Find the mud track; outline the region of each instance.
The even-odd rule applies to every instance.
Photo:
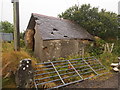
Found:
[[[87,80],[74,84],[64,87],[65,90],[67,88],[72,89],[87,90],[93,90],[91,89],[96,90],[100,90],[98,89],[102,90],[120,90],[120,88],[118,89],[118,86],[120,86],[120,83],[117,81],[120,81],[120,76],[119,78],[120,74],[120,73],[113,73],[113,74],[102,76],[95,79],[91,79]]]

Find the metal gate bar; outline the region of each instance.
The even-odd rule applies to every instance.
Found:
[[[94,57],[95,59],[96,60],[97,60],[100,65],[103,66],[104,69],[107,69],[99,60]]]
[[[46,65],[48,66],[36,67],[37,68],[49,67],[53,65]],[[65,63],[61,64],[53,64],[55,65],[59,65],[70,64],[68,63]],[[85,60],[88,61],[92,61],[97,59],[92,59],[90,60]],[[74,62],[70,62],[73,63],[78,62],[76,61]],[[85,61],[81,61],[79,62],[83,62]],[[39,65],[41,64],[36,64]]]
[[[53,63],[50,61],[53,67],[60,78],[60,80],[61,80],[64,85],[65,83],[61,77],[59,73]]]
[[[49,68],[49,69],[42,69],[42,70],[37,70],[34,72],[43,71],[43,70],[50,70],[55,68]],[[73,65],[81,65],[86,63],[81,63],[81,64],[73,64]],[[92,65],[95,65],[95,64],[91,64],[91,67]],[[58,70],[60,67],[57,67]],[[63,66],[63,67],[67,67],[67,66]],[[85,66],[88,66],[88,65],[85,65]],[[99,64],[99,63],[98,63]],[[97,65],[97,64],[96,64]],[[38,67],[39,68],[39,67]]]
[[[56,71],[52,72],[51,72],[39,74],[33,75],[36,76],[47,74],[54,73],[56,72]],[[53,77],[59,76],[57,75],[53,76],[52,76],[39,79],[40,80]],[[74,73],[75,71],[71,72],[69,72],[64,74],[60,74],[60,75],[64,75]],[[83,71],[91,69],[89,68],[85,68],[87,69],[77,70],[78,71]],[[93,67],[93,69],[97,68],[99,67]],[[61,71],[65,71],[67,70],[63,70]],[[104,68],[103,67],[103,69],[104,69]]]
[[[42,74],[36,74],[34,76],[44,75],[45,74],[55,73],[56,71],[53,71],[54,72],[42,73]],[[84,70],[87,70],[91,68],[83,69],[82,70],[78,70],[78,71],[84,71]],[[46,77],[45,78],[56,77],[57,75],[54,76]],[[60,72],[60,71],[65,71],[69,69],[65,69],[65,70],[58,70]],[[65,75],[69,73],[61,74],[60,75]],[[44,79],[44,78],[38,80],[41,80]],[[85,67],[85,66],[82,66],[82,67]],[[78,68],[81,68],[81,67],[78,67]],[[86,65],[87,66],[87,65]],[[92,66],[92,65],[91,66]],[[95,67],[94,67],[95,68]],[[96,67],[97,68],[97,67]],[[73,68],[72,68],[73,69]],[[77,68],[76,69],[77,69]],[[75,71],[74,71],[75,72]]]
[[[99,74],[90,66],[91,65],[87,63],[84,59],[83,57],[83,61],[91,68],[91,71],[92,69],[97,76]]]
[[[81,78],[82,78],[83,81],[83,78],[78,72],[75,68],[71,63],[69,60],[67,60],[75,71],[79,76]]]
[[[59,88],[64,86],[72,84],[83,81],[83,80],[79,80],[77,81],[73,81],[75,82],[68,83],[64,85],[60,85],[52,88],[46,89],[49,90],[55,88]],[[92,76],[87,78],[84,78],[84,80],[88,79],[98,76],[97,74],[96,76]],[[98,75],[106,74],[109,72],[104,72],[106,73],[104,73]],[[91,73],[89,72],[85,73],[83,74],[86,74]],[[98,69],[98,71],[99,71],[99,70]]]
[[[99,75],[105,74],[106,73],[101,73],[101,71],[107,73],[106,69],[102,64],[100,61],[93,57],[88,57],[86,58],[81,58],[66,60],[55,61],[51,61],[43,63],[37,63],[36,65],[37,67],[35,69],[34,81],[35,81],[37,87],[39,88],[39,85],[43,85],[47,83],[52,83],[52,82],[56,84],[56,86],[51,87],[53,88],[57,88],[68,85],[74,83],[82,81],[90,78],[95,77]],[[90,74],[93,74],[91,73],[95,74],[94,76],[90,76]],[[72,80],[73,77],[76,80]],[[100,74],[97,73],[100,72]],[[48,81],[43,81],[46,80]],[[55,83],[58,82],[60,83]],[[39,66],[40,65],[42,66]],[[66,81],[67,80],[69,81]]]

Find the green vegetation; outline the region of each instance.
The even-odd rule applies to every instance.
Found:
[[[110,53],[104,53],[100,55],[99,58],[102,64],[110,70],[111,70],[110,64],[113,62],[118,62],[118,60],[117,55]]]
[[[115,45],[113,49],[113,53],[118,56],[120,56],[120,41],[119,40],[115,42]]]
[[[88,45],[86,48],[86,52],[91,56],[95,56],[98,60],[100,60],[102,64],[110,70],[111,70],[110,64],[113,62],[118,62],[118,57],[120,53],[118,51],[119,45],[115,43],[113,47],[113,49],[111,52],[109,52],[107,47],[105,46],[106,44],[106,42],[109,46],[110,49],[112,49],[110,46],[111,46],[111,43],[109,43],[109,44],[105,41],[99,38],[100,39],[96,39],[94,43],[94,45],[90,46],[92,45]]]
[[[99,38],[100,39],[95,39],[95,41],[92,46],[90,45],[87,46],[87,51],[90,55],[91,56],[97,56],[103,53],[104,51],[104,47],[103,46],[106,42],[103,40]]]
[[[119,35],[120,37],[120,30],[118,30],[118,25],[119,25],[118,21],[117,14],[113,13],[114,12],[109,12],[103,9],[102,8],[100,12],[99,9],[95,7],[91,7],[90,4],[82,4],[84,5],[80,5],[82,6],[80,7],[76,5],[73,6],[69,8],[64,12],[63,12],[57,16],[61,17],[60,18],[68,19],[73,21],[75,22],[87,30],[88,30],[88,32],[95,36],[97,36],[105,40],[111,39],[111,38],[113,39],[120,38]]]
[[[13,24],[9,23],[11,22],[5,21],[1,21],[0,24],[0,32],[7,33],[14,33],[14,29]],[[23,43],[21,44],[23,47],[24,43],[22,42],[24,40],[24,36],[25,32],[20,32],[20,38],[22,41],[21,42]]]
[[[32,54],[32,57],[27,50],[28,49],[22,48],[21,47],[20,51],[14,51],[14,47],[13,49],[14,43],[13,42],[9,43],[8,42],[4,42],[3,44],[2,42],[2,77],[3,77],[2,81],[3,79],[2,83],[2,87],[5,88],[11,88],[9,87],[13,88],[17,87],[15,85],[15,79],[14,81],[15,77],[16,76],[14,76],[17,69],[19,65],[19,61],[23,59],[28,58],[32,59],[34,63],[37,62],[36,58],[34,58]]]
[[[13,24],[9,23],[11,22],[6,21],[2,22],[4,21],[0,22],[0,32],[9,33],[13,33],[14,29]]]

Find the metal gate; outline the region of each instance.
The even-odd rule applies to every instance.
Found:
[[[57,88],[65,86],[71,84],[85,80],[93,77],[107,73],[108,73],[107,69],[100,63],[100,61],[93,57],[89,57],[85,58],[80,58],[68,60],[52,61],[49,60],[49,62],[41,63],[37,63],[36,66],[34,78],[35,82],[36,88],[40,88],[46,84],[52,84],[54,83],[53,87],[48,88],[50,89]]]

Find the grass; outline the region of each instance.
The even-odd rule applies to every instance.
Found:
[[[2,81],[2,87],[5,88],[16,88],[15,80],[15,76],[14,76],[17,69],[19,65],[20,60],[27,58],[30,58],[32,61],[32,65],[34,68],[38,68],[36,69],[39,70],[41,69],[36,67],[42,67],[44,65],[37,65],[37,66],[34,64],[38,62],[38,59],[34,57],[32,56],[34,56],[32,51],[23,47],[24,48],[20,48],[20,51],[14,51],[13,42],[9,43],[5,42],[6,43],[2,43],[2,72],[3,70],[2,74],[2,78],[3,76]],[[54,86],[56,86],[56,84],[54,83],[47,83],[43,85],[38,88],[50,88]],[[40,77],[40,76],[36,78],[50,77],[48,76],[50,76],[48,73],[47,75],[43,75]],[[40,71],[42,72],[38,72],[40,73],[44,73],[47,71]],[[46,81],[48,80],[44,80],[42,81]]]
[[[16,86],[15,82],[14,77],[6,77],[8,78],[3,78],[2,81],[2,87],[5,88],[16,88]]]
[[[25,48],[24,47],[19,50],[21,51],[14,51],[13,44],[13,42],[9,43],[2,43],[2,71],[3,69],[2,76],[4,77],[2,83],[3,83],[3,87],[6,88],[13,88],[17,86],[15,86],[14,75],[13,77],[11,73],[9,74],[8,74],[9,72],[15,73],[15,71],[16,71],[19,64],[19,61],[23,59],[28,58],[32,59],[33,64],[32,62],[33,67],[36,67],[35,64],[36,63],[39,61],[34,57],[33,58],[33,53],[32,51]],[[102,54],[99,57],[99,59],[103,64],[104,65],[110,70],[111,68],[110,69],[110,65],[112,62],[116,62],[117,60],[117,56],[112,54],[106,53]],[[55,60],[65,60],[70,59],[81,58],[81,56],[77,55],[71,56],[73,55],[66,57],[68,58],[63,58],[61,57]],[[57,83],[47,83],[42,86],[39,87],[43,88],[50,88],[54,86],[56,86]],[[64,81],[66,82],[70,82],[71,80],[73,81],[81,79],[79,77],[75,77],[73,78],[69,78]],[[48,74],[46,75],[45,75],[37,77],[38,78],[48,77],[52,75]],[[95,75],[92,73],[85,76],[86,77],[91,76],[91,77]],[[89,53],[86,53],[85,57],[90,57]],[[64,68],[60,68],[59,70],[69,69],[68,68],[68,67]],[[46,71],[42,71],[40,72],[39,73],[39,74],[42,73],[48,72]],[[37,67],[41,67],[44,65],[40,65]],[[62,77],[66,77],[69,75],[65,75]],[[43,82],[48,81],[46,80],[41,81]],[[61,67],[59,64],[57,67]],[[57,74],[52,74],[53,76]],[[37,69],[37,70],[41,70],[39,69],[41,68]],[[66,72],[63,72],[60,74],[64,73]],[[75,74],[70,74],[73,75]],[[78,67],[77,65],[76,67]],[[72,72],[71,70],[70,72]],[[49,80],[51,79],[47,79]],[[7,75],[9,76],[6,76]]]
[[[111,53],[104,53],[99,56],[99,60],[101,61],[104,66],[110,70],[111,70],[110,64],[114,62],[118,62],[118,57],[117,59],[118,56]]]
[[[14,78],[13,74],[14,75],[19,65],[20,60],[27,58],[28,58],[32,59],[33,65],[37,62],[36,58],[35,58],[28,53],[25,49],[26,48],[21,48],[20,51],[14,51],[13,42],[9,43],[5,42],[6,43],[2,43],[2,78],[3,76],[2,81],[2,87],[5,88],[15,88],[16,87]]]
[[[10,71],[16,71],[17,68],[19,64],[19,61],[26,58],[29,58],[36,62],[37,62],[36,58],[35,58],[31,56],[30,55],[30,54],[23,49],[22,50],[22,47],[20,51],[14,51],[13,47],[13,43],[3,43],[2,47],[3,45],[2,54],[2,64],[3,72],[2,73],[3,77]]]

